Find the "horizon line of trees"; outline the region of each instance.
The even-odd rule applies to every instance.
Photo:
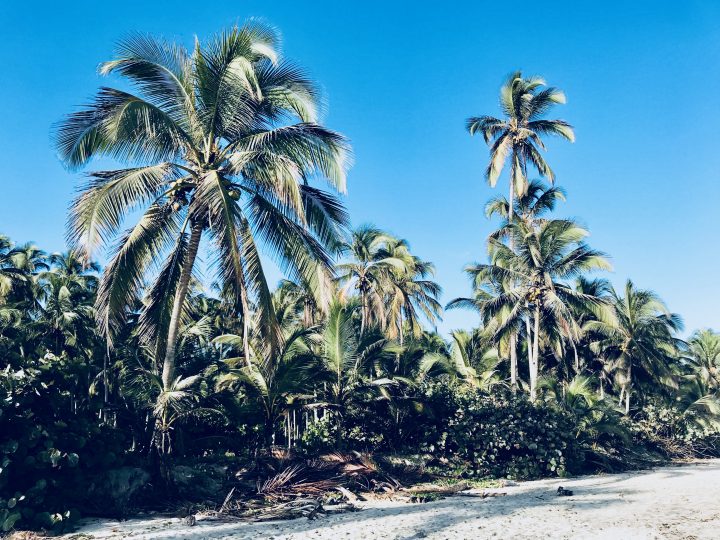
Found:
[[[126,167],[90,173],[69,211],[67,253],[48,256],[31,244],[15,246],[5,237],[0,244],[0,338],[9,367],[17,369],[33,358],[79,360],[89,395],[103,395],[99,415],[117,420],[118,408],[147,411],[133,444],[169,453],[179,425],[195,417],[227,417],[227,395],[232,395],[236,406],[253,402],[262,413],[264,441],[273,441],[283,417],[285,436],[301,436],[288,412],[300,402],[305,418],[332,415],[341,433],[348,401],[358,392],[364,399],[403,400],[430,377],[488,391],[502,386],[537,403],[583,388],[586,403],[612,400],[627,415],[658,397],[683,404],[683,411],[704,411],[706,422],[716,414],[716,354],[700,358],[700,351],[716,350],[716,334],[709,330],[696,333],[688,343],[678,338],[682,319],[669,311],[657,295],[628,281],[620,292],[591,272],[611,268],[606,255],[586,244],[587,231],[575,221],[551,216],[565,195],[544,155],[546,136],[574,141],[573,127],[565,121],[546,117],[566,96],[541,78],[512,73],[500,90],[501,117],[479,116],[467,119],[468,133],[482,136],[491,153],[485,176],[492,187],[507,171],[508,197],[493,197],[485,207],[486,215],[499,221],[488,241],[487,260],[467,266],[472,295],[450,301],[445,309],[467,308],[479,313],[480,323],[474,330],[452,332],[449,341],[428,329],[442,312],[433,264],[413,254],[407,241],[368,225],[349,231],[349,217],[337,193],[344,193],[351,150],[346,137],[320,124],[321,97],[317,86],[298,66],[281,57],[277,31],[251,20],[191,49],[138,34],[119,42],[115,59],[101,65],[101,73],[123,76],[132,91],[103,87],[88,106],[67,116],[56,127],[56,145],[62,161],[73,171],[104,155]],[[198,254],[204,244],[212,257],[213,293],[204,292],[196,275]],[[271,255],[288,277],[273,291],[267,282],[259,252]],[[110,254],[104,270],[91,261],[100,247]],[[124,233],[120,230],[127,217],[140,215]],[[330,190],[313,186],[325,180]]]

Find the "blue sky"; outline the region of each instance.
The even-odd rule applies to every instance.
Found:
[[[80,175],[65,172],[55,157],[50,138],[52,123],[85,102],[103,81],[96,71],[97,64],[111,57],[114,43],[130,31],[142,31],[191,44],[195,34],[201,38],[251,16],[263,18],[282,31],[285,55],[302,64],[325,89],[329,105],[325,123],[351,137],[355,154],[347,202],[354,223],[371,222],[409,240],[416,254],[435,262],[445,300],[470,292],[461,268],[468,262],[484,258],[484,240],[492,225],[481,215],[484,202],[495,194],[482,179],[488,152],[481,139],[467,136],[463,119],[474,114],[498,114],[497,92],[506,74],[516,69],[540,75],[566,92],[569,102],[555,111],[576,127],[577,143],[551,142],[546,156],[570,196],[558,213],[578,218],[591,229],[590,244],[610,254],[615,270],[609,277],[618,285],[630,276],[638,285],[658,291],[672,310],[682,314],[689,330],[702,326],[720,327],[719,249],[720,153],[718,146],[720,67],[720,2],[459,2],[424,4],[417,2],[184,2],[9,2],[0,5],[0,27],[2,31],[0,101],[3,105],[0,142],[2,197],[0,201],[0,231],[18,241],[33,240],[47,250],[63,249],[65,213]],[[475,324],[473,315],[457,311],[446,314],[441,330]]]

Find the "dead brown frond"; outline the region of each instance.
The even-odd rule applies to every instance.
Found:
[[[258,494],[268,500],[275,501],[301,497],[319,497],[326,493],[335,489],[340,483],[336,477],[327,477],[328,470],[317,468],[313,469],[299,464],[284,469],[277,474],[258,484]]]

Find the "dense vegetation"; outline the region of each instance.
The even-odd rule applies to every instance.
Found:
[[[485,207],[496,228],[487,241],[487,258],[467,266],[471,294],[451,301],[445,308],[476,311],[478,327],[444,336],[430,330],[443,311],[432,264],[415,254],[407,241],[370,225],[351,229],[341,200],[349,154],[347,139],[318,123],[319,92],[301,69],[279,57],[275,32],[251,22],[190,51],[140,35],[121,43],[116,58],[100,69],[123,76],[136,93],[102,87],[92,105],[65,118],[57,128],[57,148],[67,166],[78,169],[100,155],[113,158],[127,168],[91,173],[70,209],[68,252],[55,254],[0,236],[0,344],[2,395],[0,406],[0,530],[27,527],[61,530],[80,513],[123,515],[136,505],[161,506],[158,500],[223,499],[227,481],[250,471],[259,480],[281,470],[273,456],[308,456],[355,451],[377,456],[402,456],[425,471],[447,476],[524,478],[622,468],[674,457],[718,455],[720,427],[720,335],[705,329],[682,341],[682,322],[655,294],[629,281],[619,290],[592,272],[610,269],[606,255],[585,243],[588,231],[575,221],[555,214],[565,197],[543,155],[545,136],[575,137],[569,123],[545,118],[565,96],[539,79],[512,74],[500,92],[503,118],[483,116],[468,119],[469,134],[481,134],[491,148],[487,176],[492,187],[508,168],[509,198],[495,197]],[[273,289],[267,282],[260,253],[273,257],[288,276]],[[99,247],[108,248],[105,269],[91,261]],[[198,258],[209,260],[209,281],[199,276]],[[386,459],[387,470],[399,475],[397,460]],[[326,179],[332,192],[312,185]]]

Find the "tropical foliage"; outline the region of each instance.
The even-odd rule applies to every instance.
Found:
[[[179,496],[182,463],[225,467],[225,480],[240,471],[258,471],[267,457],[346,451],[423,455],[446,474],[524,478],[624,467],[675,456],[720,455],[720,335],[706,328],[682,340],[682,322],[655,293],[629,282],[617,289],[598,272],[610,270],[609,256],[589,245],[589,231],[576,220],[555,215],[566,196],[542,154],[545,136],[575,137],[569,123],[544,118],[565,96],[539,78],[513,74],[501,89],[502,118],[483,116],[468,120],[470,134],[480,133],[491,147],[487,179],[494,186],[509,162],[509,197],[493,197],[484,210],[496,227],[487,239],[487,253],[465,269],[471,281],[469,295],[449,301],[445,309],[469,309],[473,324],[442,336],[434,328],[442,316],[441,291],[431,263],[414,252],[410,242],[372,224],[350,229],[348,214],[336,193],[343,193],[350,151],[346,138],[321,124],[319,89],[299,67],[281,58],[276,31],[251,21],[188,49],[139,34],[124,40],[100,72],[122,78],[125,90],[103,87],[89,106],[64,118],[56,128],[57,149],[63,162],[74,171],[103,156],[119,163],[117,169],[91,172],[70,209],[67,252],[51,254],[0,235],[0,349],[3,396],[0,406],[0,528],[4,531],[20,526],[62,530],[81,510],[99,514],[98,501],[110,500],[102,487],[123,485],[110,513],[123,515],[148,489],[163,500]],[[261,254],[274,258],[286,275],[274,288],[267,279]],[[91,261],[105,247],[105,267]],[[222,498],[228,492],[215,487],[207,491]],[[542,178],[529,179],[530,167]]]

